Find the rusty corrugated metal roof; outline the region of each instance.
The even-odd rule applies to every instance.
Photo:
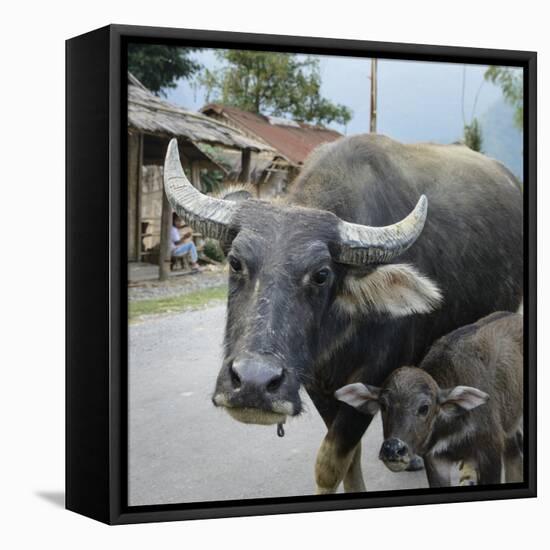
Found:
[[[292,120],[290,124],[278,123],[277,119],[264,116],[244,111],[234,107],[217,104],[208,104],[200,110],[205,114],[212,113],[221,115],[274,148],[293,165],[301,165],[312,150],[322,143],[333,141],[343,136],[337,131],[304,123],[297,123]]]

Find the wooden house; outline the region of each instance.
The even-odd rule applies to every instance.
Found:
[[[128,74],[128,260],[132,262],[145,260],[151,256],[151,250],[157,248],[157,262],[160,253],[161,271],[166,270],[166,253],[168,249],[168,232],[171,214],[162,186],[162,168],[169,139],[177,138],[183,166],[190,180],[197,188],[201,189],[201,175],[210,172],[221,174],[223,181],[249,181],[251,177],[251,158],[253,154],[264,154],[273,157],[275,152],[271,146],[246,134],[231,126],[200,113],[188,111],[160,99],[143,86],[133,75]],[[228,162],[227,158],[239,161]]]
[[[255,157],[259,167],[256,185],[258,197],[267,198],[278,195],[286,189],[299,172],[309,154],[319,145],[341,138],[342,134],[334,130],[288,119],[252,113],[230,106],[212,103],[202,107],[201,112],[215,120],[221,122],[270,147],[275,151],[275,155],[259,152]]]

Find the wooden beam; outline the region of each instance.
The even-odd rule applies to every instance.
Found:
[[[200,161],[195,161],[191,163],[191,182],[194,187],[200,191],[203,189],[201,189],[200,172]]]
[[[170,271],[171,248],[170,237],[170,232],[172,224],[172,209],[165,192],[163,189],[162,196],[161,232],[160,235],[159,263],[159,280],[163,281],[168,279]]]
[[[241,171],[239,177],[239,182],[243,182],[245,183],[250,181],[251,169],[251,150],[247,148],[242,150],[241,157]]]
[[[140,249],[139,238],[140,230],[139,225],[138,196],[140,184],[141,165],[140,164],[140,133],[128,133],[128,179],[127,183],[128,203],[128,248],[127,252],[129,261],[138,261]]]
[[[144,138],[143,133],[139,134],[137,167],[137,197],[136,220],[137,242],[138,260],[141,260],[142,244],[142,229],[141,225],[142,219],[142,201],[143,191],[142,187],[143,179],[143,169],[144,147]]]

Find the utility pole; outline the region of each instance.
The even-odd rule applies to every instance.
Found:
[[[371,74],[370,78],[371,82],[371,92],[370,115],[370,133],[376,133],[377,119],[377,59],[373,58],[371,61]]]

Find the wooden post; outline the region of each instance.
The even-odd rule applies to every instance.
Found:
[[[200,191],[203,189],[201,189],[200,172],[200,161],[195,161],[191,163],[191,182],[194,187]]]
[[[137,133],[130,133],[128,136],[128,196],[128,261],[139,261],[140,257],[140,237],[141,233],[140,222],[140,199],[142,151],[142,135]]]
[[[136,246],[138,261],[142,260],[142,216],[142,205],[143,191],[142,187],[143,173],[144,140],[143,133],[139,133],[139,138],[137,176],[137,197],[136,220],[136,228],[137,238]]]
[[[162,196],[161,232],[160,235],[159,263],[159,280],[162,281],[168,279],[170,271],[171,249],[170,234],[172,223],[172,209],[165,192],[163,189]]]
[[[377,59],[371,59],[371,92],[370,115],[370,133],[376,133],[377,123]]]
[[[245,183],[250,181],[251,171],[251,149],[247,148],[242,150],[241,157],[241,171],[239,177],[239,182],[243,182]]]

